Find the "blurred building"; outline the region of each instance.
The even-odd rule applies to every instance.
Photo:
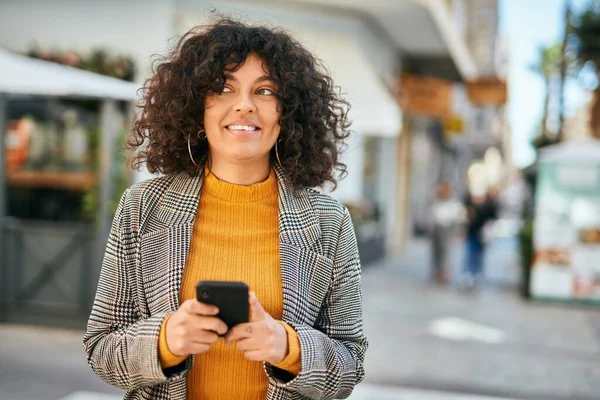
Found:
[[[430,224],[430,207],[435,195],[435,187],[440,180],[447,180],[453,183],[456,196],[462,197],[467,189],[469,167],[477,163],[484,164],[486,173],[485,184],[491,186],[499,186],[511,165],[510,133],[505,121],[506,83],[508,68],[508,54],[507,41],[498,34],[498,0],[447,0],[446,3],[459,36],[463,40],[477,72],[450,82],[440,71],[415,68],[419,74],[442,78],[437,85],[436,96],[445,98],[440,102],[449,102],[448,110],[423,110],[413,124],[411,175],[411,226],[417,234],[426,232]],[[444,85],[451,87],[440,92],[439,87]]]
[[[496,146],[503,152],[503,106],[485,97],[498,88],[499,43],[497,36],[497,0],[385,0],[373,2],[354,0],[212,1],[198,0],[128,1],[106,0],[102,2],[24,0],[0,3],[0,46],[19,52],[27,52],[34,44],[43,48],[86,52],[99,47],[131,57],[137,64],[137,80],[140,84],[151,72],[150,55],[164,54],[178,36],[191,27],[208,21],[215,15],[211,11],[248,21],[284,27],[320,57],[352,104],[353,136],[343,160],[348,166],[349,174],[333,194],[348,206],[353,213],[365,260],[401,248],[413,225],[423,224],[436,181],[446,176],[463,187],[467,167],[475,159],[481,158],[489,147]],[[474,96],[484,97],[476,107],[472,105]]]

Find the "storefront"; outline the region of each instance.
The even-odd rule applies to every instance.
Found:
[[[332,195],[344,203],[350,210],[356,230],[362,262],[366,265],[386,255],[397,228],[394,223],[399,205],[396,195],[397,171],[397,141],[402,132],[402,111],[389,88],[385,86],[359,42],[350,35],[346,36],[312,30],[296,30],[298,38],[320,58],[331,72],[333,78],[351,105],[349,116],[352,122],[348,149],[342,156],[342,161],[348,166],[348,176],[341,181]]]
[[[583,140],[552,146],[542,150],[539,161],[538,180],[535,197],[534,257],[531,269],[530,290],[532,297],[536,299],[600,303],[600,143],[596,140]]]
[[[125,131],[131,102],[137,99],[135,84],[48,62],[37,60],[0,50],[0,164],[2,168],[0,176],[0,321],[27,322],[82,327],[91,306],[116,197],[123,186],[128,184],[124,160],[118,146]]]
[[[376,3],[320,0],[291,1],[249,0],[190,0],[158,1],[150,8],[143,0],[132,0],[125,3],[115,0],[107,0],[100,5],[93,2],[66,0],[54,5],[42,0],[27,0],[0,4],[0,33],[0,45],[25,53],[33,41],[45,47],[85,52],[100,47],[131,57],[138,66],[136,78],[139,85],[150,75],[152,55],[165,55],[181,35],[191,27],[204,24],[222,16],[286,29],[322,58],[352,104],[353,136],[343,160],[348,166],[349,175],[332,194],[351,207],[358,208],[357,221],[366,216],[368,231],[381,232],[381,223],[385,237],[385,255],[401,250],[406,241],[410,217],[410,183],[411,137],[403,126],[402,106],[397,105],[397,79],[404,71],[429,76],[442,76],[453,81],[474,77],[477,72],[471,56],[447,6],[440,1],[397,0]],[[18,16],[23,20],[22,7],[29,9],[23,24],[17,25],[9,23]],[[134,176],[137,181],[150,178],[150,174],[142,172]]]

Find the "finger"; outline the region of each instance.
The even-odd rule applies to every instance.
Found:
[[[228,330],[227,325],[220,319],[216,317],[204,316],[195,316],[193,323],[193,329],[197,330],[201,330],[212,331],[220,335],[224,335]]]
[[[205,316],[213,316],[218,315],[219,311],[218,307],[197,301],[196,299],[188,299],[180,306],[189,314]]]
[[[244,324],[239,324],[232,328],[226,336],[225,338],[227,345],[237,340],[243,339],[251,337],[256,330],[254,324],[250,323],[242,323]]]
[[[245,358],[249,360],[250,361],[256,361],[258,362],[267,361],[267,359],[263,351],[259,350],[248,350],[250,351],[245,351],[244,354]]]
[[[189,344],[189,348],[188,353],[191,354],[201,354],[206,352],[210,349],[210,345],[205,343],[198,343],[192,342]]]
[[[237,342],[236,346],[239,350],[243,351],[258,350],[262,348],[260,341],[260,339],[256,337],[250,337],[252,338],[247,338],[239,340]]]
[[[193,343],[204,344],[210,344],[208,345],[215,343],[218,339],[219,338],[218,334],[212,331],[204,330],[200,330],[196,332],[190,337],[190,339]]]
[[[216,317],[208,316],[201,316],[194,314],[188,314],[186,322],[187,322],[188,332],[208,331],[212,331],[218,334],[222,335],[226,333],[228,328],[226,324],[220,319]]]
[[[256,321],[260,321],[266,319],[267,314],[266,312],[258,300],[254,292],[250,292],[249,295],[250,317],[250,322]]]
[[[237,325],[231,329],[225,338],[226,344],[230,344],[237,340],[245,339],[251,337],[256,330],[255,324],[251,323],[243,323]]]

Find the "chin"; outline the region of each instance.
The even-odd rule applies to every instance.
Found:
[[[236,161],[245,163],[250,162],[260,162],[264,160],[268,160],[269,154],[256,153],[245,151],[238,151],[236,152],[232,152],[229,154],[229,158]]]

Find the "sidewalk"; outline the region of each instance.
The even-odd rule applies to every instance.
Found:
[[[363,272],[365,329],[371,344],[366,357],[367,383],[506,397],[533,399],[600,399],[600,312],[596,309],[578,308],[554,304],[536,304],[521,300],[515,288],[518,278],[516,243],[510,239],[499,239],[490,245],[486,258],[487,282],[474,292],[466,292],[453,285],[441,287],[427,283],[429,248],[427,240],[415,239],[404,256],[365,267]],[[457,243],[454,250],[455,267],[453,275],[456,281],[462,257],[462,246]]]
[[[502,239],[490,246],[487,259],[488,282],[475,291],[466,293],[454,286],[440,287],[427,283],[428,242],[416,239],[404,256],[365,267],[363,272],[365,328],[370,344],[365,361],[366,379],[356,389],[350,400],[502,400],[515,399],[564,400],[588,400],[600,398],[600,311],[549,304],[536,304],[522,301],[514,289],[518,275],[514,242]],[[81,347],[82,332],[0,324],[0,400],[117,400],[122,392],[104,383],[94,375],[87,365]],[[456,266],[460,264],[461,250],[458,246],[455,252]]]
[[[496,397],[450,394],[441,392],[425,390],[407,389],[366,384],[360,384],[354,391],[349,400],[395,400],[399,399],[406,400],[513,400],[511,399],[501,399]],[[123,396],[88,392],[76,392],[58,400],[120,400]]]
[[[77,331],[14,325],[0,325],[0,399],[5,400],[117,400],[122,399],[122,391],[106,384],[96,377],[87,365],[81,347],[81,332]],[[349,400],[513,400],[451,393],[429,390],[422,390],[366,383],[362,383],[355,390]]]

